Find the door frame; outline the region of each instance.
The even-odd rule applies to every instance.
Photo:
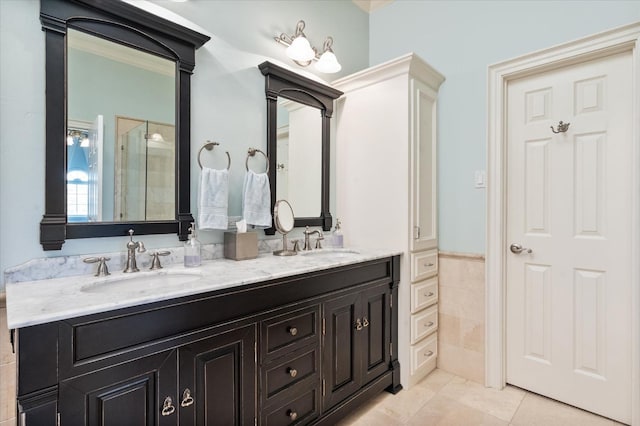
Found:
[[[485,386],[501,389],[506,385],[506,260],[507,253],[506,210],[507,195],[506,191],[507,89],[509,81],[561,67],[580,63],[618,53],[632,52],[632,135],[633,181],[631,239],[632,259],[640,259],[640,78],[640,22],[631,24],[491,65],[488,70],[488,114],[487,157],[488,185],[487,192],[486,255],[485,372]],[[631,416],[633,425],[640,425],[640,261],[632,262],[631,317],[632,348],[631,359],[632,363]]]

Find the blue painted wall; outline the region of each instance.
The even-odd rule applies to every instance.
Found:
[[[439,217],[439,245],[441,250],[468,253],[485,253],[486,190],[474,188],[474,171],[486,169],[487,71],[489,65],[537,50],[549,47],[640,20],[640,1],[421,1],[398,0],[372,13],[370,19],[370,64],[378,64],[411,51],[416,53],[447,77],[440,90],[438,175]]]

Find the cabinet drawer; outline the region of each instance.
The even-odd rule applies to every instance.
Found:
[[[319,414],[319,396],[317,388],[313,388],[305,393],[292,398],[288,401],[270,408],[262,410],[262,425],[269,426],[275,426],[295,424],[299,423],[304,424],[308,423]]]
[[[415,313],[437,302],[438,298],[438,278],[435,277],[420,283],[411,285],[411,313]]]
[[[432,250],[427,252],[415,254],[411,254],[411,281],[414,282],[419,281],[430,276],[437,274],[438,266],[438,255],[437,250]]]
[[[411,343],[414,344],[433,332],[438,328],[438,314],[437,305],[435,305],[422,312],[417,314],[411,315]]]
[[[319,363],[318,348],[310,348],[310,349],[299,351],[282,359],[279,359],[262,368],[262,375],[263,403],[269,402],[278,395],[281,391],[295,387],[298,383],[318,380]]]
[[[435,368],[435,363],[437,355],[437,333],[435,333],[424,341],[417,345],[411,347],[411,375],[415,374],[418,370],[426,368],[430,369]]]
[[[319,315],[319,306],[315,305],[311,307],[277,316],[262,322],[262,351],[263,357],[275,358],[314,342],[318,342],[319,335],[318,331]]]

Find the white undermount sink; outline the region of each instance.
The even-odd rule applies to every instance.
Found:
[[[297,254],[304,256],[323,256],[344,257],[349,256],[355,254],[361,254],[358,250],[342,248],[324,248],[322,249],[316,249],[308,251],[301,251]]]
[[[79,291],[91,293],[100,293],[116,291],[137,292],[150,292],[169,287],[182,285],[200,279],[202,275],[201,271],[177,270],[160,270],[158,271],[148,271],[125,274],[121,273],[104,277],[95,278],[92,282],[86,284],[81,287]]]

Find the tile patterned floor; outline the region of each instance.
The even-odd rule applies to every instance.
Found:
[[[404,390],[394,395],[385,392],[369,403],[361,407],[341,422],[337,426],[394,426],[409,425],[414,426],[429,425],[472,426],[476,425],[551,426],[613,426],[619,423],[512,386],[508,386],[502,391],[487,388],[477,383],[469,381],[444,371],[437,369],[417,385],[408,390]]]

